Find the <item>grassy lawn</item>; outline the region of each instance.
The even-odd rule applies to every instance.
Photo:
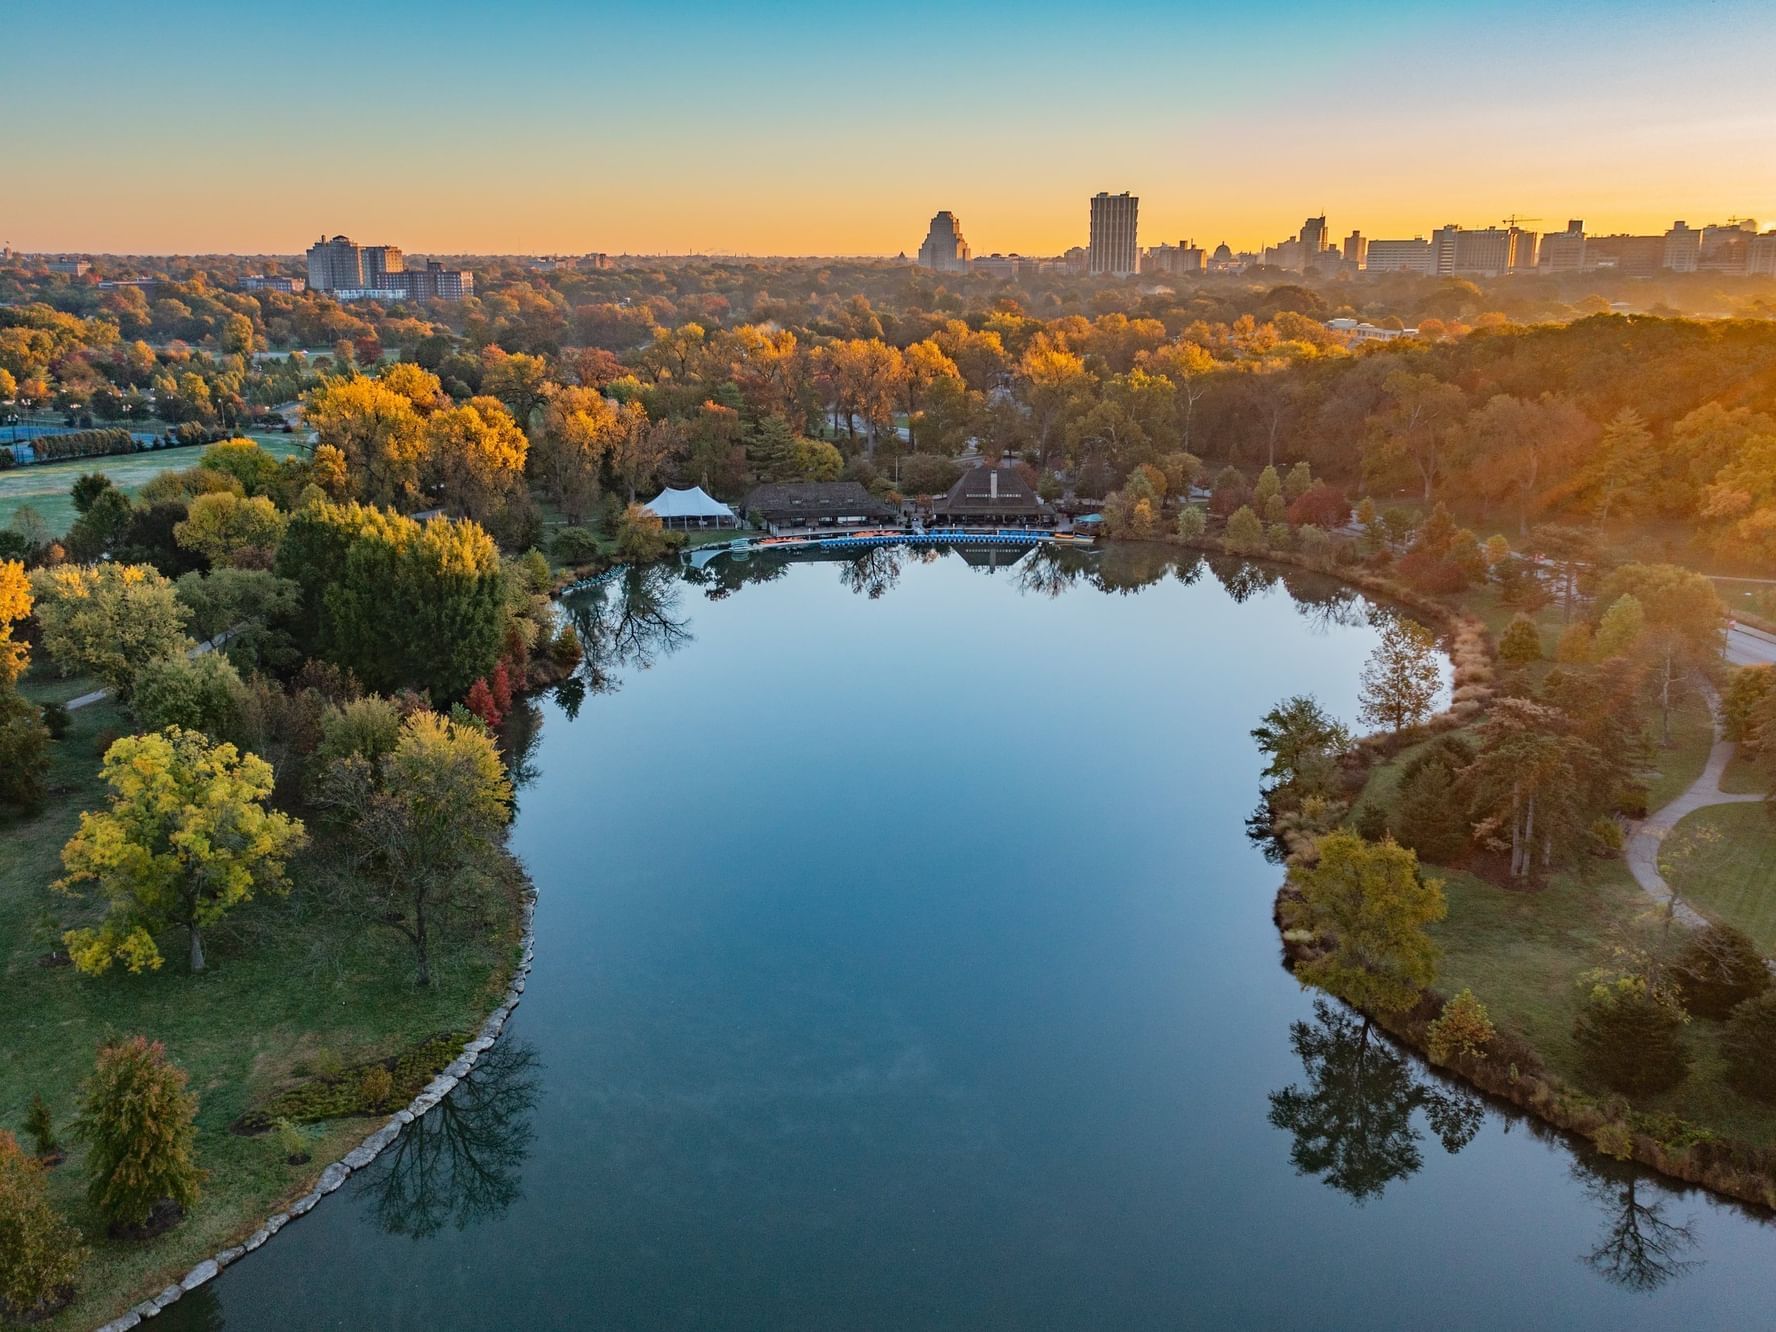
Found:
[[[76,516],[67,492],[76,478],[84,473],[99,472],[109,475],[115,485],[132,496],[160,472],[196,466],[203,447],[192,446],[148,452],[46,463],[0,471],[0,527],[8,524],[16,511],[27,504],[34,508],[55,532],[64,534]],[[307,454],[290,435],[254,436],[261,447],[277,458]]]
[[[1762,801],[1706,807],[1687,815],[1666,838],[1660,850],[1660,870],[1681,896],[1710,918],[1735,926],[1751,936],[1768,955],[1776,956],[1776,820]]]
[[[204,1195],[183,1225],[148,1242],[113,1241],[85,1200],[79,1151],[51,1174],[51,1195],[93,1246],[75,1304],[44,1327],[90,1327],[167,1284],[201,1259],[250,1232],[280,1201],[303,1192],[319,1169],[380,1122],[354,1118],[311,1127],[314,1161],[304,1167],[287,1166],[270,1138],[232,1135],[227,1128],[241,1113],[291,1084],[309,1061],[389,1054],[431,1034],[470,1028],[493,1006],[513,959],[514,926],[483,924],[461,930],[464,941],[445,949],[429,992],[415,989],[407,944],[348,907],[312,859],[292,866],[296,887],[287,898],[251,902],[207,937],[210,970],[198,977],[187,974],[177,945],[160,972],[84,977],[65,966],[42,965],[66,928],[92,917],[91,908],[51,892],[61,849],[83,809],[102,803],[103,789],[96,777],[100,737],[129,729],[127,717],[109,701],[77,712],[67,737],[53,747],[52,788],[63,793],[46,812],[30,820],[0,819],[0,967],[6,998],[0,1017],[0,1124],[19,1132],[31,1093],[42,1092],[60,1127],[73,1118],[78,1088],[101,1041],[139,1033],[163,1042],[199,1097],[198,1155],[209,1175]]]
[[[1755,762],[1740,752],[1736,752],[1723,774],[1720,785],[1721,792],[1732,794],[1761,794],[1768,791],[1769,783]]]
[[[1597,862],[1583,875],[1560,875],[1539,892],[1507,891],[1461,871],[1434,871],[1444,880],[1450,914],[1432,931],[1444,951],[1437,986],[1448,993],[1469,986],[1487,1006],[1495,1023],[1523,1035],[1542,1055],[1553,1072],[1579,1088],[1589,1087],[1571,1033],[1582,995],[1578,978],[1589,969],[1610,965],[1613,948],[1661,928],[1660,916],[1618,862]],[[1685,1039],[1695,1060],[1689,1077],[1673,1091],[1635,1101],[1637,1109],[1671,1112],[1724,1134],[1763,1144],[1776,1142],[1776,1109],[1740,1096],[1723,1083],[1719,1043],[1721,1024],[1697,1018],[1686,1028]],[[1764,842],[1776,854],[1776,839]]]
[[[1702,773],[1712,747],[1714,736],[1712,720],[1706,702],[1699,697],[1692,697],[1673,707],[1671,719],[1671,747],[1660,745],[1660,729],[1656,711],[1650,715],[1648,725],[1648,746],[1650,761],[1648,811],[1655,811],[1688,788]]]

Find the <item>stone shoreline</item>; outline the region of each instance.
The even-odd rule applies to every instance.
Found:
[[[523,995],[534,956],[534,916],[536,889],[527,880],[520,912],[520,957],[503,999],[452,1063],[434,1077],[407,1106],[394,1112],[385,1123],[339,1159],[323,1167],[312,1189],[266,1220],[242,1243],[226,1248],[193,1266],[180,1280],[100,1327],[97,1332],[127,1332],[218,1276],[222,1270],[262,1246],[292,1221],[307,1214],[326,1196],[341,1187],[352,1173],[368,1166],[399,1137],[400,1131],[440,1103],[495,1043]]]

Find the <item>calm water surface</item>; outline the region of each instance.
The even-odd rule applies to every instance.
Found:
[[[861,563],[718,567],[699,584],[653,573],[575,603],[593,657],[583,695],[542,702],[513,841],[539,885],[536,964],[525,1000],[493,1056],[415,1133],[300,1222],[161,1320],[173,1328],[454,1328],[1767,1327],[1776,1322],[1776,1229],[1736,1208],[1610,1166],[1462,1094],[1299,988],[1280,967],[1269,905],[1280,873],[1244,835],[1260,768],[1247,730],[1282,695],[1310,691],[1348,720],[1378,610],[1317,580],[1114,549],[1068,563],[879,555]]]

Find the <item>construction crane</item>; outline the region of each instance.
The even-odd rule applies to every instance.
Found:
[[[1538,217],[1521,217],[1516,215],[1512,215],[1502,220],[1503,225],[1512,228],[1516,228],[1520,222],[1540,222],[1542,219]]]

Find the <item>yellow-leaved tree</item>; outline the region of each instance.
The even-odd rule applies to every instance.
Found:
[[[275,780],[270,764],[227,743],[213,744],[201,733],[170,725],[163,731],[119,739],[107,750],[101,771],[113,791],[107,810],[82,813],[79,829],[62,850],[66,875],[55,888],[74,895],[82,883],[93,883],[109,906],[102,924],[68,931],[63,937],[74,963],[83,973],[100,974],[119,961],[133,972],[158,968],[164,962],[155,936],[175,927],[187,931],[191,971],[203,971],[202,930],[260,891],[286,892],[285,859],[306,839],[302,822],[265,806]]]
[[[0,685],[12,685],[19,679],[28,664],[29,652],[27,644],[13,638],[13,625],[30,615],[32,604],[30,586],[21,561],[0,561]]]

